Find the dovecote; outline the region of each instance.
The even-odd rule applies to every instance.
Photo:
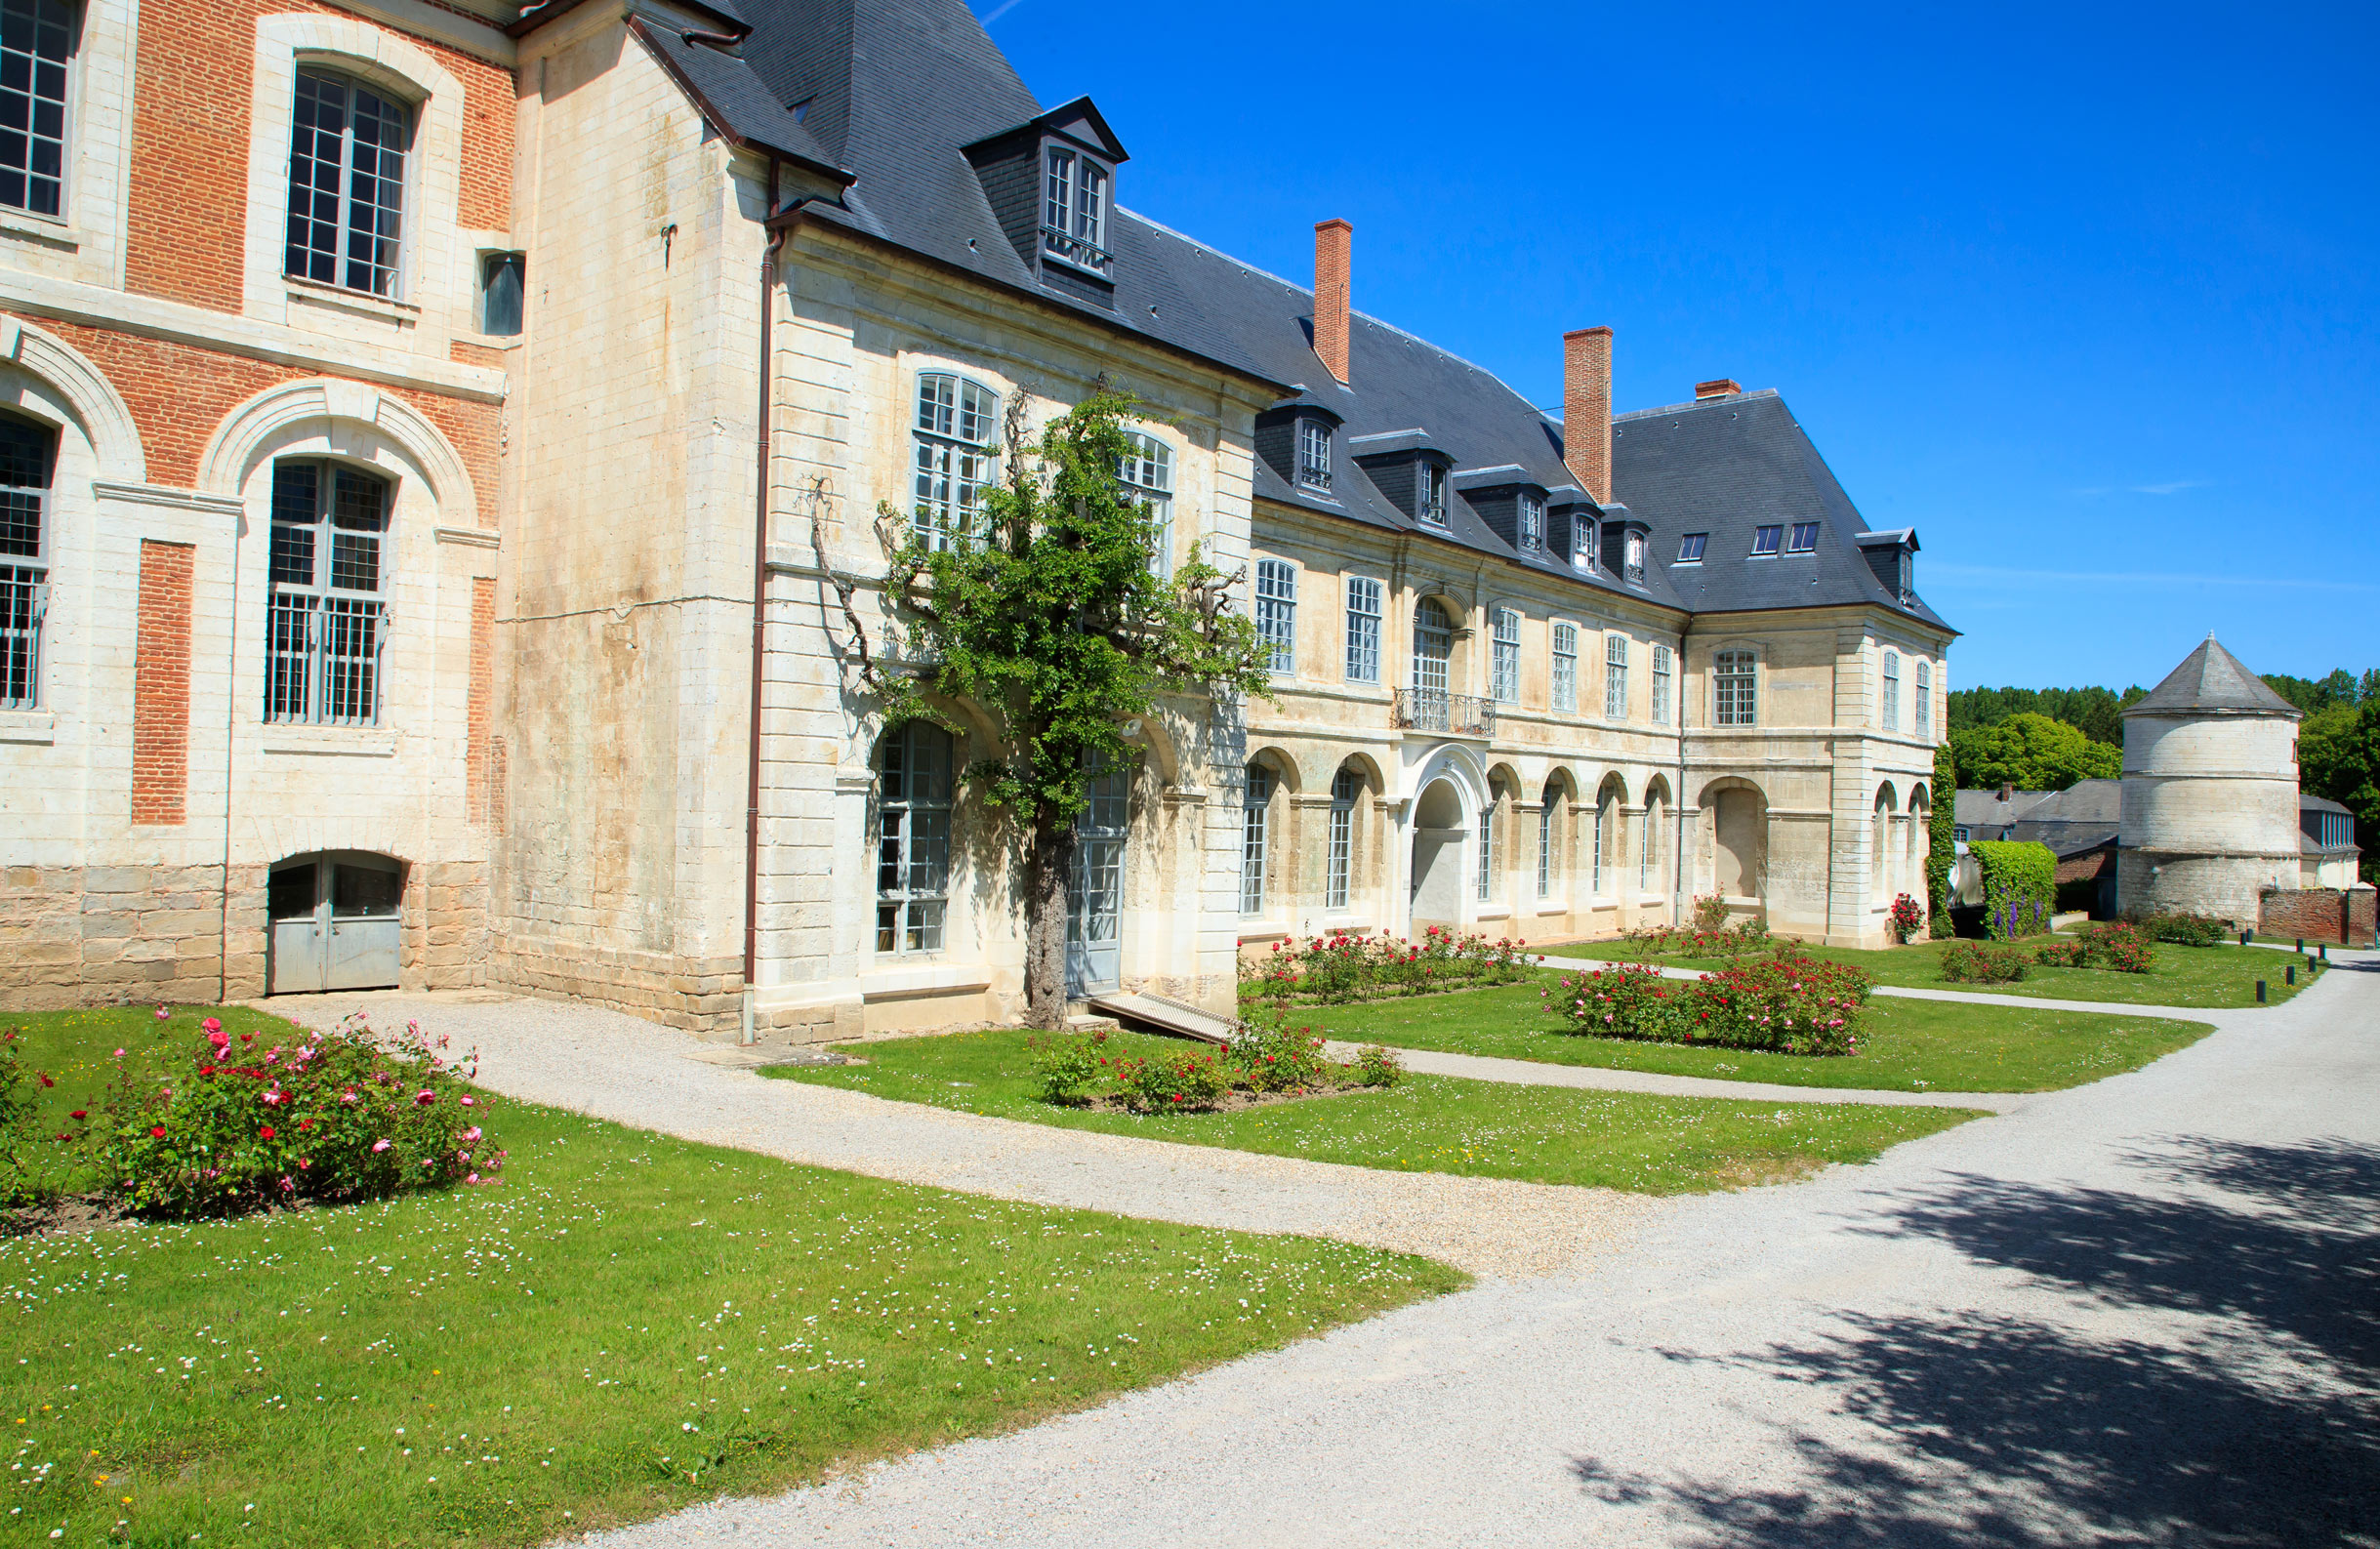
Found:
[[[1427,430],[1418,428],[1349,438],[1346,443],[1349,454],[1385,498],[1424,529],[1451,530],[1450,477],[1454,460],[1433,444]]]
[[[1112,239],[1116,167],[1129,157],[1087,96],[964,147],[996,218],[1024,263],[1041,285],[1093,305],[1113,308],[1116,277]]]

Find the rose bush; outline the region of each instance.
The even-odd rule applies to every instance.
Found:
[[[1638,964],[1623,964],[1569,977],[1545,994],[1547,1001],[1578,1033],[1816,1055],[1856,1053],[1873,979],[1859,968],[1785,952],[1685,981],[1665,981],[1657,970]]]
[[[490,1148],[476,1120],[477,1099],[467,1086],[471,1063],[448,1060],[409,1023],[403,1036],[378,1041],[359,1013],[334,1032],[267,1045],[256,1034],[228,1035],[212,1016],[202,1024],[203,1039],[159,1080],[120,1063],[99,1116],[83,1121],[108,1190],[139,1209],[177,1218],[218,1215],[305,1200],[347,1202],[487,1181],[501,1168],[504,1153]]]
[[[1939,959],[1941,975],[1947,982],[2003,983],[2023,980],[2031,959],[2023,948],[1958,939],[1944,949]]]
[[[1341,1003],[1367,999],[1519,982],[1531,969],[1525,942],[1429,927],[1419,941],[1336,931],[1275,945],[1241,986],[1242,1000],[1283,1007],[1295,1003]]]

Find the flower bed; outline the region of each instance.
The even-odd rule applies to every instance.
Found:
[[[1939,958],[1941,976],[1945,981],[1971,983],[2011,983],[2023,980],[2032,959],[2022,948],[1957,939],[1944,949]]]
[[[1394,1052],[1378,1046],[1364,1047],[1355,1061],[1342,1064],[1323,1057],[1324,1039],[1307,1028],[1291,1029],[1284,1018],[1245,1027],[1229,1048],[1220,1050],[1191,1045],[1145,1058],[1112,1051],[1106,1031],[1038,1039],[1031,1046],[1044,1101],[1062,1107],[1109,1106],[1142,1114],[1206,1112],[1285,1098],[1322,1095],[1353,1087],[1389,1087],[1404,1079],[1403,1067]]]
[[[1681,956],[1703,958],[1735,958],[1770,950],[1776,943],[1763,919],[1747,916],[1731,926],[1724,923],[1724,907],[1719,910],[1715,920],[1702,900],[1695,910],[1697,923],[1691,926],[1653,925],[1626,930],[1621,938],[1630,948],[1651,956]]]
[[[346,1202],[490,1181],[502,1165],[503,1152],[487,1148],[465,1081],[470,1070],[435,1051],[413,1024],[384,1048],[359,1014],[333,1033],[264,1045],[253,1032],[232,1037],[214,1016],[201,1022],[201,1039],[171,1058],[162,1072],[139,1068],[120,1051],[98,1112],[77,1109],[69,1118],[77,1129],[62,1138],[86,1149],[96,1161],[107,1194],[144,1213],[175,1218],[220,1215],[304,1201]]]
[[[2231,935],[2223,921],[2208,916],[2183,913],[2162,913],[2138,916],[2131,922],[2148,937],[2158,942],[2198,947],[2211,947],[2224,944]]]
[[[1873,979],[1858,968],[1787,952],[1722,969],[1690,981],[1669,981],[1649,965],[1622,964],[1570,977],[1543,993],[1548,1005],[1562,1014],[1574,1031],[1592,1035],[1814,1055],[1856,1053]]]
[[[2077,938],[2044,944],[2035,951],[2034,960],[2045,966],[2105,969],[2112,971],[2148,974],[2155,960],[2153,941],[2147,932],[2124,922],[2103,922],[2086,926]]]
[[[1527,976],[1531,966],[1524,942],[1464,934],[1430,925],[1420,941],[1334,932],[1274,946],[1253,977],[1243,981],[1239,994],[1243,1003],[1261,1002],[1280,1008],[1302,1003],[1342,1003],[1391,996],[1423,994],[1516,982]]]

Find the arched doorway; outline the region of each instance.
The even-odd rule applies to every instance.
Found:
[[[399,979],[402,867],[396,859],[372,853],[341,851],[295,856],[275,865],[268,876],[268,995],[395,987]]]
[[[1087,807],[1077,819],[1068,898],[1067,972],[1069,997],[1076,999],[1121,988],[1121,906],[1125,868],[1130,770],[1108,762],[1086,775]]]
[[[1415,803],[1412,841],[1412,869],[1410,901],[1413,929],[1417,932],[1432,924],[1454,928],[1461,923],[1465,869],[1463,865],[1466,842],[1474,839],[1464,823],[1461,796],[1453,780],[1440,779],[1427,786]]]
[[[1760,898],[1765,830],[1765,801],[1757,791],[1743,787],[1732,787],[1716,793],[1713,808],[1715,866],[1714,892],[1722,897],[1752,899]]]

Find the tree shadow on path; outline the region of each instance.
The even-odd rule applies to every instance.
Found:
[[[1802,1486],[1745,1491],[1722,1480],[1621,1475],[1589,1458],[1574,1462],[1575,1474],[1597,1498],[1652,1506],[1677,1524],[1679,1540],[1764,1546],[1934,1546],[2102,1542],[2225,1546],[2380,1545],[2380,1149],[2343,1141],[2264,1147],[2184,1138],[2128,1160],[2165,1189],[2153,1195],[1958,1178],[1901,1205],[1872,1231],[1938,1238],[1981,1264],[2031,1275],[2091,1328],[2003,1314],[1842,1316],[1843,1333],[1739,1357],[1678,1356],[1829,1388],[1834,1411],[1873,1428],[1858,1445],[1797,1437]],[[2145,1315],[2138,1328],[2099,1332],[2124,1311]]]

